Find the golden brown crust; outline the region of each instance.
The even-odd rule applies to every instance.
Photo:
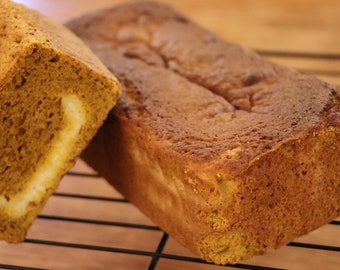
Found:
[[[91,14],[72,22],[67,25],[86,42],[123,83],[125,90],[118,104],[83,156],[86,161],[101,173],[133,203],[172,236],[184,245],[207,260],[217,263],[232,263],[283,245],[300,235],[326,223],[339,214],[339,160],[333,158],[340,149],[339,140],[339,90],[315,78],[261,59],[257,54],[232,43],[225,42],[215,35],[201,28],[169,7],[153,3],[135,3]]]
[[[114,105],[120,92],[117,80],[88,48],[73,34],[61,25],[51,21],[34,11],[6,0],[0,0],[0,117],[1,121],[0,148],[0,238],[10,242],[23,241],[29,227],[57,186],[62,175],[70,168],[81,151],[86,146],[106,117],[108,112]]]

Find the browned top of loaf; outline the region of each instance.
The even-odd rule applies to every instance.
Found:
[[[334,87],[311,76],[305,75],[262,59],[259,55],[235,44],[223,41],[217,36],[201,28],[167,6],[146,2],[123,6],[98,12],[70,23],[69,27],[84,39],[108,67],[115,73],[125,86],[125,92],[114,112],[115,116],[146,131],[157,139],[154,143],[167,143],[184,158],[199,162],[204,160],[231,166],[238,171],[246,168],[250,161],[287,140],[303,138],[309,133],[329,125],[339,125],[339,90]]]

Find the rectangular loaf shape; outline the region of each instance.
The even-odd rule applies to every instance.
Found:
[[[204,29],[169,7],[161,4],[139,2],[92,13],[67,24],[99,57],[109,69],[117,75],[124,88],[122,97],[82,157],[99,172],[131,202],[180,243],[204,259],[219,264],[233,263],[281,246],[327,223],[339,215],[340,207],[340,130],[339,89],[315,78],[265,60],[254,52],[235,44],[223,40],[216,35]]]

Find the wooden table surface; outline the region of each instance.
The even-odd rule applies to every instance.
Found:
[[[164,234],[132,205],[124,201],[119,194],[92,170],[79,160],[71,172],[64,177],[56,194],[51,197],[43,211],[30,230],[25,243],[12,245],[0,242],[0,268],[9,269],[28,269],[32,268],[55,269],[223,269],[233,268],[204,264],[170,238],[166,239]],[[163,0],[189,16],[203,26],[219,34],[226,39],[256,50],[267,59],[313,74],[333,84],[340,85],[340,0],[302,0],[298,1],[260,0]],[[340,269],[340,218],[332,224],[328,224],[304,237],[297,239],[291,245],[241,263],[234,268],[257,269],[261,266],[270,269]],[[110,6],[127,1],[117,0],[17,0],[58,21],[63,22],[94,10]],[[161,253],[154,252],[158,249],[163,248]]]

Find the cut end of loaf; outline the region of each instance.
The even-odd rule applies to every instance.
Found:
[[[10,242],[22,241],[30,224],[56,188],[62,175],[70,168],[79,154],[93,136],[117,98],[118,94],[118,85],[108,81],[101,81],[102,78],[86,68],[72,59],[62,55],[58,55],[52,50],[34,45],[34,50],[28,49],[29,53],[19,59],[14,67],[7,73],[0,90],[0,94],[2,102],[0,116],[2,127],[0,138],[1,145],[0,156],[1,179],[0,184],[0,217],[1,223],[0,238]],[[101,108],[94,107],[97,100],[105,100]],[[116,88],[117,92],[109,97],[105,91]],[[55,58],[59,61],[48,61]]]
[[[121,90],[118,82],[101,63],[80,41],[67,30],[55,23],[49,26],[50,22],[35,12],[8,1],[0,1],[0,119],[1,123],[0,142],[0,240],[11,242],[22,242],[30,226],[58,185],[61,178],[71,167],[103,122],[111,108],[115,105]],[[66,38],[62,46],[54,40],[55,36]],[[77,52],[71,53],[75,46],[67,44],[77,45]]]
[[[32,165],[34,169],[29,181],[25,181],[23,186],[18,183],[17,192],[13,191],[8,191],[12,195],[6,194],[0,194],[0,207],[10,218],[19,218],[25,215],[30,204],[36,205],[40,203],[41,197],[43,197],[53,184],[51,180],[60,178],[61,174],[60,170],[68,160],[68,158],[71,154],[70,151],[75,142],[75,139],[79,133],[85,122],[86,116],[82,105],[77,97],[72,95],[61,97],[61,106],[60,110],[63,116],[63,127],[58,131],[54,133],[54,138],[50,140],[49,151],[40,157],[41,162],[39,162],[36,166]],[[21,154],[20,158],[23,163],[27,162],[27,156]],[[43,138],[45,134],[40,134],[39,139]],[[11,170],[9,163],[6,171]],[[10,174],[5,174],[10,179]],[[23,151],[21,149],[17,151]]]
[[[2,227],[14,232],[4,234],[4,239],[10,242],[13,241],[23,240],[18,238],[17,233],[21,234],[22,226],[21,222],[13,222],[25,219],[32,219],[38,208],[54,190],[65,169],[65,164],[69,164],[69,157],[74,155],[72,152],[77,139],[78,134],[85,124],[86,114],[82,104],[74,94],[61,97],[61,106],[60,111],[63,116],[62,122],[63,126],[60,130],[53,133],[53,139],[47,144],[43,142],[42,147],[47,147],[48,151],[40,156],[37,164],[31,164],[30,154],[21,154],[19,158],[19,166],[25,170],[21,172],[17,165],[8,163],[6,167],[6,171],[1,176],[2,180],[7,180],[7,184],[11,184],[8,180],[14,181],[13,177],[13,169],[19,170],[20,178],[17,183],[16,187],[6,188],[6,192],[0,195],[0,216],[6,219],[1,222]],[[26,166],[32,166],[32,174],[25,174]],[[44,130],[40,136],[36,138],[37,142],[44,137]],[[34,142],[34,137],[30,139]],[[17,236],[12,237],[12,233]],[[23,238],[26,235],[22,234]]]

